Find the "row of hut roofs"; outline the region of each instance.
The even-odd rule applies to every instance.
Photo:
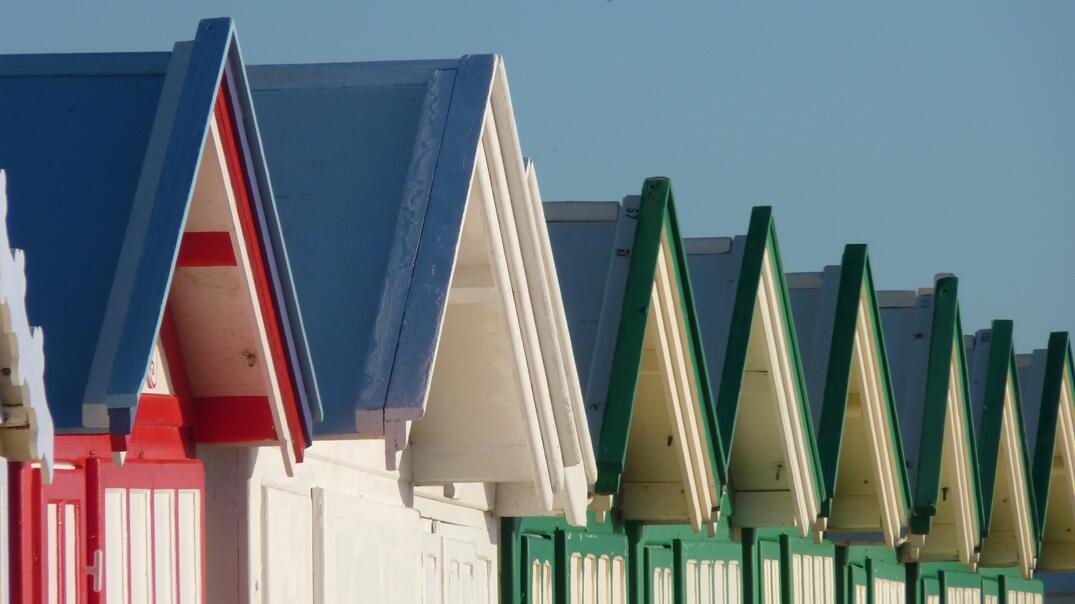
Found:
[[[771,208],[754,207],[745,236],[681,239],[669,180],[654,177],[620,203],[542,203],[534,166],[521,154],[503,62],[496,56],[466,56],[458,60],[244,67],[231,21],[217,18],[165,53],[0,56],[0,165],[8,171],[7,231],[0,231],[2,449],[5,465],[3,594],[19,602],[382,601],[875,603],[1041,603],[1041,571],[1075,571],[1075,392],[1069,335],[1054,332],[1045,349],[1017,356],[1010,320],[964,336],[955,277],[943,275],[919,291],[876,292],[866,246],[848,245],[839,264],[815,273],[784,274]],[[1056,594],[1071,590],[1057,573]]]

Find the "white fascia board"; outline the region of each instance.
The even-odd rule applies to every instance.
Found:
[[[1014,375],[1009,369],[1006,383],[1001,438],[999,455],[1005,460],[1009,475],[1009,484],[1014,491],[1011,498],[1012,502],[1013,521],[1018,542],[1018,557],[1024,578],[1032,578],[1035,562],[1034,539],[1034,527],[1031,516],[1030,491],[1031,486],[1026,479],[1028,469],[1024,467],[1023,444],[1020,435],[1015,399]]]
[[[654,284],[651,296],[651,315],[657,339],[658,357],[665,390],[665,396],[670,423],[676,431],[677,454],[680,461],[682,481],[693,528],[698,531],[703,524],[717,522],[710,514],[718,505],[719,498],[705,434],[705,412],[697,395],[698,383],[691,364],[685,317],[678,310],[683,307],[673,274],[673,265],[666,233],[662,235],[662,241],[658,250]]]
[[[588,487],[592,487],[596,481],[597,471],[595,456],[586,414],[585,402],[583,397],[568,325],[548,231],[544,214],[544,206],[538,185],[536,169],[531,161],[528,166],[527,176],[531,203],[534,209],[534,218],[538,225],[536,230],[540,239],[540,246],[545,259],[547,285],[550,295],[558,339],[569,391],[571,408],[582,458],[582,463]]]
[[[947,424],[945,432],[945,446],[952,447],[954,477],[956,484],[956,499],[957,549],[960,561],[973,569],[977,566],[978,555],[975,550],[979,542],[980,532],[973,488],[973,467],[968,442],[971,437],[966,433],[969,421],[965,414],[965,404],[962,387],[960,358],[959,349],[953,349],[949,370],[947,400]]]
[[[855,337],[853,371],[857,372],[863,392],[864,411],[875,472],[875,483],[878,487],[879,506],[882,512],[882,528],[887,546],[891,548],[897,546],[903,529],[908,527],[909,517],[900,492],[899,461],[895,453],[899,445],[895,441],[896,435],[888,428],[895,420],[891,416],[883,386],[885,378],[876,346],[879,326],[874,323],[874,316],[869,307],[869,293],[864,286],[860,295]]]
[[[8,205],[6,190],[6,173],[0,169],[0,330],[3,335],[0,355],[4,356],[10,373],[5,379],[10,380],[15,396],[5,400],[5,417],[0,418],[0,457],[15,460],[34,461],[39,459],[45,483],[52,483],[54,429],[47,401],[44,379],[45,360],[43,347],[44,335],[42,329],[30,326],[25,303],[27,284],[25,270],[26,259],[22,251],[11,249],[6,220]],[[63,367],[56,367],[53,371],[62,371]]]
[[[780,293],[775,275],[774,261],[768,246],[764,253],[762,275],[756,303],[760,306],[763,330],[772,371],[772,377],[784,439],[785,454],[788,461],[797,524],[803,537],[808,536],[815,531],[820,506],[816,496],[817,491],[810,452],[807,447],[808,437],[802,414],[792,357],[793,351],[789,348]]]

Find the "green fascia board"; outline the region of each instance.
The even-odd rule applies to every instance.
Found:
[[[798,347],[793,316],[780,254],[772,208],[768,206],[756,206],[752,211],[732,309],[725,356],[716,401],[716,411],[719,422],[721,442],[725,443],[729,452],[734,436],[742,386],[744,381],[755,306],[760,286],[765,252],[769,252],[779,293],[789,356],[792,362],[793,379],[799,401],[799,413],[805,427],[806,449],[811,458],[811,466],[813,473],[814,495],[819,505],[826,499],[825,485],[822,479],[815,433],[808,400],[807,390]]]
[[[874,351],[881,367],[882,390],[888,410],[889,427],[894,445],[893,454],[898,463],[899,490],[903,509],[909,512],[911,507],[910,491],[895,398],[893,392],[880,314],[876,301],[873,276],[866,244],[850,244],[845,247],[842,259],[833,330],[823,396],[821,420],[818,429],[818,451],[826,495],[821,507],[823,517],[830,515],[835,495],[854,352],[855,337],[862,292],[866,292],[865,306],[871,314],[875,326]]]
[[[912,532],[920,534],[929,533],[940,495],[944,433],[946,423],[948,383],[953,351],[958,355],[956,362],[961,374],[958,379],[967,424],[964,431],[971,464],[970,476],[972,494],[981,534],[984,530],[982,497],[978,477],[978,456],[975,442],[965,352],[962,339],[962,327],[958,299],[958,278],[946,275],[935,283],[931,338],[929,345],[925,390],[925,407],[923,411],[918,458],[919,465],[914,486],[911,524]]]
[[[1035,442],[1032,471],[1038,522],[1038,542],[1044,542],[1053,460],[1055,453],[1057,429],[1065,372],[1071,384],[1075,384],[1075,376],[1069,332],[1054,332],[1050,334],[1045,360],[1044,377],[1041,389],[1040,407]]]
[[[991,339],[986,368],[980,431],[978,440],[980,489],[983,503],[981,516],[983,529],[987,533],[991,523],[996,484],[1007,387],[1010,379],[1013,387],[1013,400],[1019,440],[1019,453],[1023,462],[1025,484],[1031,489],[1026,495],[1030,506],[1029,515],[1032,523],[1031,532],[1034,536],[1035,554],[1040,550],[1039,519],[1030,471],[1031,466],[1026,444],[1026,435],[1014,346],[1012,320],[994,320],[991,327]]]
[[[705,429],[713,473],[718,482],[718,493],[727,483],[726,476],[727,466],[714,409],[709,381],[681,238],[674,206],[671,184],[667,178],[647,178],[643,187],[614,351],[607,399],[597,453],[598,476],[594,491],[600,494],[618,494],[622,482],[630,431],[641,366],[652,292],[662,235],[666,236],[674,262],[683,315],[687,323],[686,333],[698,390],[695,394],[700,402],[705,416]]]

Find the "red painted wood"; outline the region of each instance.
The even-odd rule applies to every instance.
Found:
[[[177,267],[232,267],[237,265],[230,233],[226,232],[184,232],[177,260]]]
[[[269,276],[269,269],[264,251],[265,243],[259,231],[254,204],[243,159],[233,112],[227,93],[227,82],[223,81],[219,90],[215,110],[217,126],[225,153],[232,185],[238,200],[239,216],[248,255],[251,260],[258,300],[265,321],[275,368],[279,375],[279,381],[296,458],[301,463],[307,443],[302,427],[301,411],[298,406],[297,383],[287,350],[281,324],[282,317]]]
[[[267,396],[234,396],[232,397],[204,397],[194,399],[198,420],[193,431],[193,439],[199,443],[248,443],[276,441],[277,436]]]

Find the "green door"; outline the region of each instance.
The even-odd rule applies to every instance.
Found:
[[[978,604],[982,603],[981,592],[982,580],[978,574],[956,571],[940,571],[941,604]]]
[[[741,604],[742,559],[742,547],[739,543],[712,541],[693,541],[677,539],[675,543],[675,561],[676,601],[691,604]]]
[[[1028,580],[1014,577],[1000,576],[998,589],[1000,597],[1000,604],[1043,604],[1043,586],[1041,580]]]
[[[554,578],[556,573],[555,562],[555,549],[553,540],[547,537],[532,535],[524,535],[522,539],[524,568],[522,575],[527,578],[523,583],[523,603],[528,604],[553,604],[556,600],[554,593]]]
[[[906,570],[904,566],[896,563],[881,562],[870,559],[867,563],[869,590],[869,604],[906,604]]]
[[[921,596],[918,604],[940,604],[941,597],[940,582],[934,578],[923,578],[920,580]]]
[[[845,597],[845,601],[851,604],[867,604],[869,592],[866,569],[858,564],[849,564],[847,568],[848,583],[846,587]]]
[[[627,599],[628,549],[626,536],[619,534],[594,534],[581,532],[565,531],[558,536],[564,540],[563,548],[565,559],[560,567],[566,570],[565,584],[567,593],[566,602],[608,602],[612,604],[625,604]]]
[[[760,540],[758,544],[759,554],[759,570],[757,580],[759,599],[760,604],[779,604],[782,600],[781,559],[781,548],[779,542]]]
[[[981,577],[981,604],[999,604],[1000,595],[999,580],[994,577]]]
[[[642,601],[648,604],[671,604],[675,603],[674,594],[674,558],[671,547],[648,545],[643,547],[645,571]]]

